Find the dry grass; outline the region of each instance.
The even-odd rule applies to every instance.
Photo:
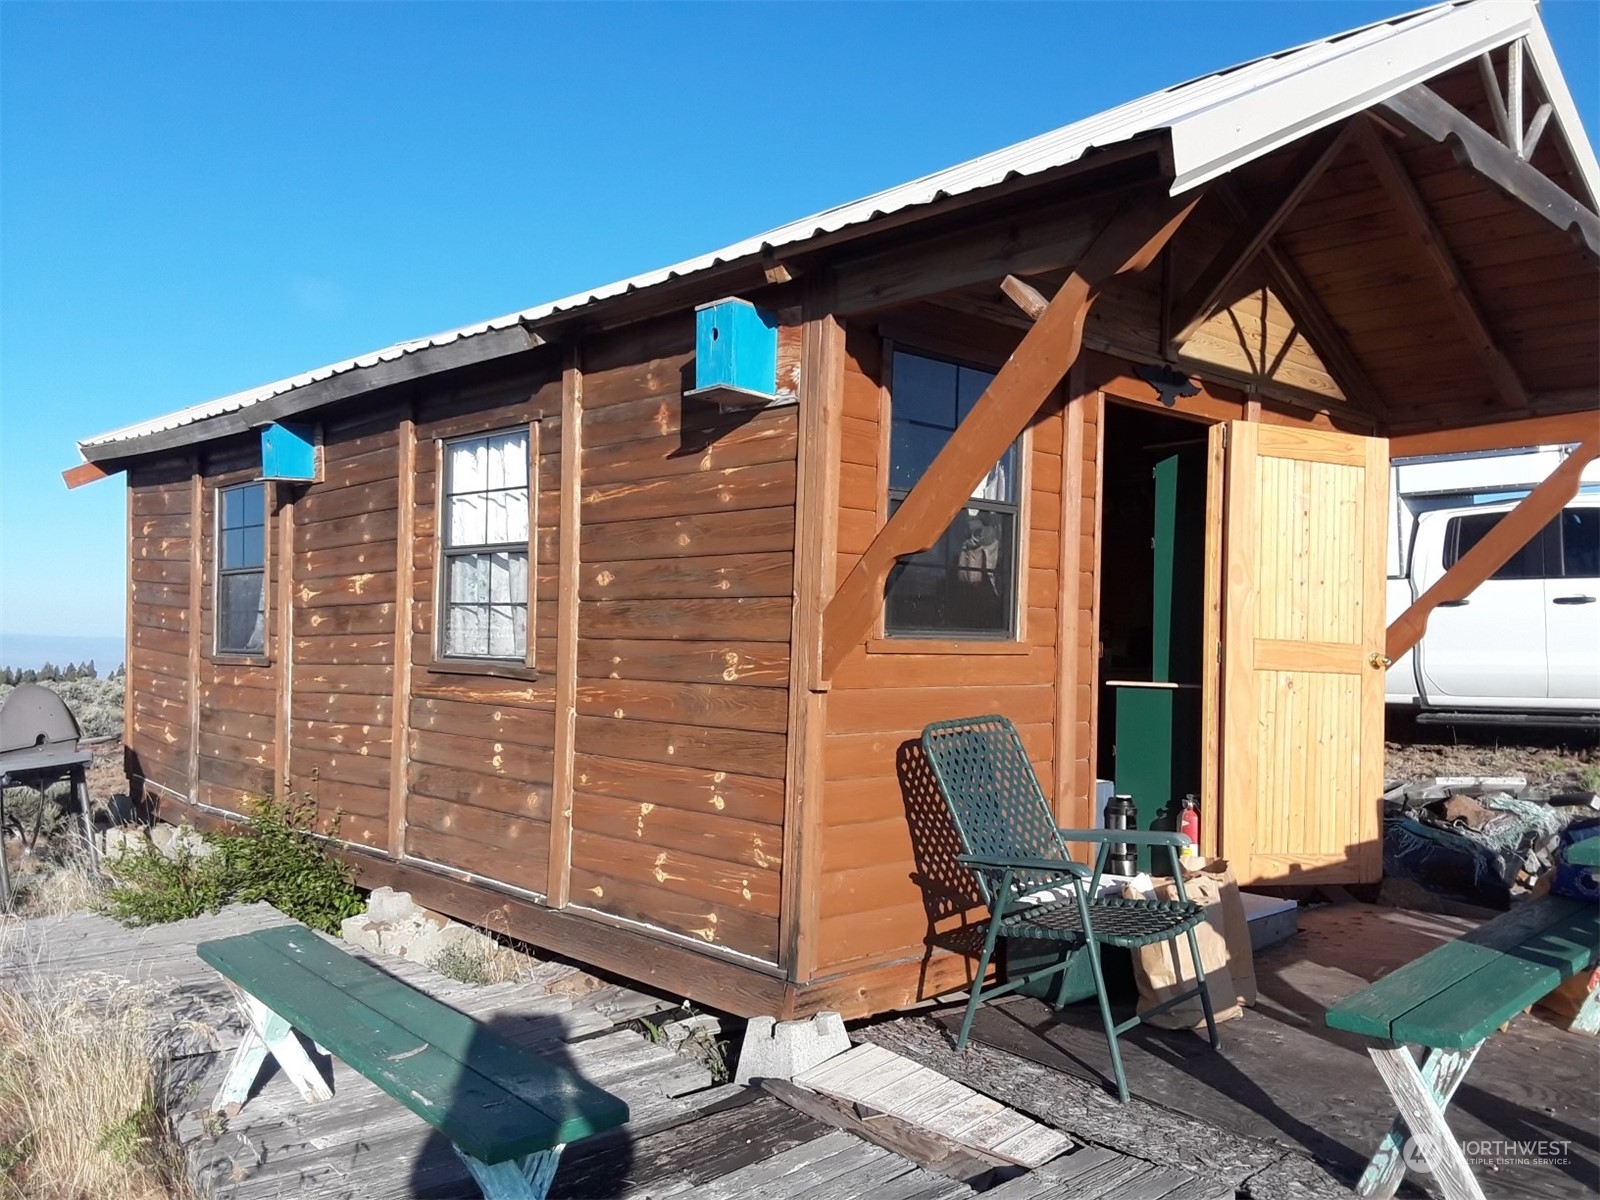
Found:
[[[44,1200],[98,1200],[104,1196],[134,1200],[190,1200],[195,1196],[162,1104],[162,1063],[151,1035],[156,990],[108,975],[82,975],[54,983],[0,992],[0,1196]]]
[[[94,906],[98,894],[96,881],[79,859],[70,859],[61,863],[23,860],[14,871],[13,912],[28,917],[58,917],[89,910]]]

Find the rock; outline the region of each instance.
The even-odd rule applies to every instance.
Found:
[[[217,847],[205,839],[199,831],[190,826],[180,826],[171,843],[170,857],[176,857],[186,850],[191,857],[198,859],[206,858],[217,852]]]
[[[216,847],[205,840],[201,833],[190,825],[176,826],[158,822],[149,831],[149,840],[164,857],[174,860],[185,850],[193,858],[205,858],[216,852]]]
[[[397,892],[385,885],[376,889],[369,895],[366,915],[369,920],[377,922],[401,922],[421,915],[422,910],[413,901],[410,892]]]
[[[144,827],[139,825],[114,826],[105,830],[101,838],[101,853],[107,860],[114,860],[126,854],[139,854],[142,848],[151,845],[148,833]]]
[[[408,928],[414,931],[404,946],[392,952],[429,965],[444,955],[452,952],[482,958],[487,965],[488,958],[500,948],[492,939],[466,926],[452,923],[442,928],[435,927],[432,922],[420,922]]]
[[[771,1017],[753,1017],[747,1025],[734,1082],[741,1084],[765,1078],[788,1080],[849,1049],[850,1044],[841,1016],[836,1012],[820,1012],[809,1020],[777,1022]]]
[[[351,944],[373,952],[379,952],[379,935],[380,927],[377,923],[369,921],[365,914],[344,919],[341,923],[341,937]]]
[[[603,980],[585,972],[575,971],[547,985],[546,993],[578,997],[589,994],[606,986]]]

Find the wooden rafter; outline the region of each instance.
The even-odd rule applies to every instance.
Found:
[[[1586,411],[1503,420],[1487,424],[1443,429],[1429,429],[1390,435],[1390,453],[1394,458],[1442,454],[1452,454],[1561,443],[1580,442],[1600,424],[1600,400],[1592,400]]]
[[[1509,359],[1500,349],[1460,267],[1394,147],[1370,123],[1362,122],[1357,136],[1366,157],[1412,241],[1424,252],[1443,287],[1444,297],[1461,332],[1471,346],[1501,402],[1509,408],[1529,408],[1529,396]]]
[[[1600,454],[1600,431],[1594,428],[1565,461],[1496,524],[1493,529],[1459,559],[1399,617],[1387,628],[1385,653],[1391,661],[1397,660],[1423,637],[1430,613],[1442,603],[1464,599],[1479,585],[1513,557],[1577,494],[1584,468]]]
[[[1033,286],[1013,275],[1007,275],[1001,284],[1001,290],[1031,321],[1037,321],[1048,307],[1048,300]]]
[[[1133,200],[1100,231],[1065,282],[921,478],[876,537],[825,608],[823,627],[822,677],[827,680],[871,627],[883,602],[884,584],[897,559],[930,548],[1078,358],[1087,312],[1105,284],[1118,275],[1145,269],[1199,202],[1200,193],[1174,199],[1163,193]]]
[[[1501,141],[1510,148],[1517,149],[1519,142],[1512,128],[1491,55],[1487,51],[1477,58],[1486,96]]]
[[[108,477],[114,471],[109,471],[94,463],[86,462],[64,470],[62,474],[66,487],[70,490]]]
[[[1310,144],[1291,165],[1286,174],[1289,183],[1279,191],[1264,217],[1252,217],[1248,207],[1236,233],[1231,237],[1175,306],[1169,320],[1172,332],[1169,345],[1174,350],[1189,340],[1225,300],[1230,288],[1251,265],[1343,151],[1348,142],[1349,126],[1345,125],[1327,142]]]
[[[1332,377],[1351,406],[1377,419],[1387,419],[1387,408],[1348,345],[1343,334],[1323,307],[1303,275],[1275,241],[1270,240],[1262,246],[1260,256],[1264,263],[1271,288]],[[1250,218],[1246,202],[1229,180],[1222,180],[1218,190],[1223,200],[1240,221],[1248,223]]]
[[[1553,105],[1547,101],[1540,104],[1529,124],[1521,142],[1520,155],[1524,160],[1531,158],[1553,112]]]
[[[1389,414],[1387,406],[1349,346],[1343,333],[1322,305],[1311,286],[1291,259],[1275,242],[1266,247],[1263,254],[1271,287],[1296,325],[1301,330],[1351,406],[1380,421],[1387,421]]]
[[[1600,216],[1424,85],[1417,85],[1382,102],[1383,107],[1410,129],[1439,143],[1451,143],[1461,164],[1563,230],[1572,231],[1594,256],[1600,256]]]
[[[1523,124],[1523,43],[1520,38],[1507,45],[1507,56],[1506,114],[1511,138],[1509,148],[1520,155]]]

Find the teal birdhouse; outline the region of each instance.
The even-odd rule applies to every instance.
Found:
[[[316,431],[314,425],[274,423],[261,428],[261,479],[296,482],[313,482],[317,480]]]
[[[776,399],[778,324],[776,314],[741,299],[727,298],[696,307],[696,386],[689,395],[717,400],[723,406],[760,406]]]

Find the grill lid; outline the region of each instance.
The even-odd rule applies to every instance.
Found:
[[[80,729],[69,708],[58,694],[38,684],[21,684],[0,705],[0,773],[15,776],[20,773],[76,764],[90,760],[90,752],[79,750]]]

